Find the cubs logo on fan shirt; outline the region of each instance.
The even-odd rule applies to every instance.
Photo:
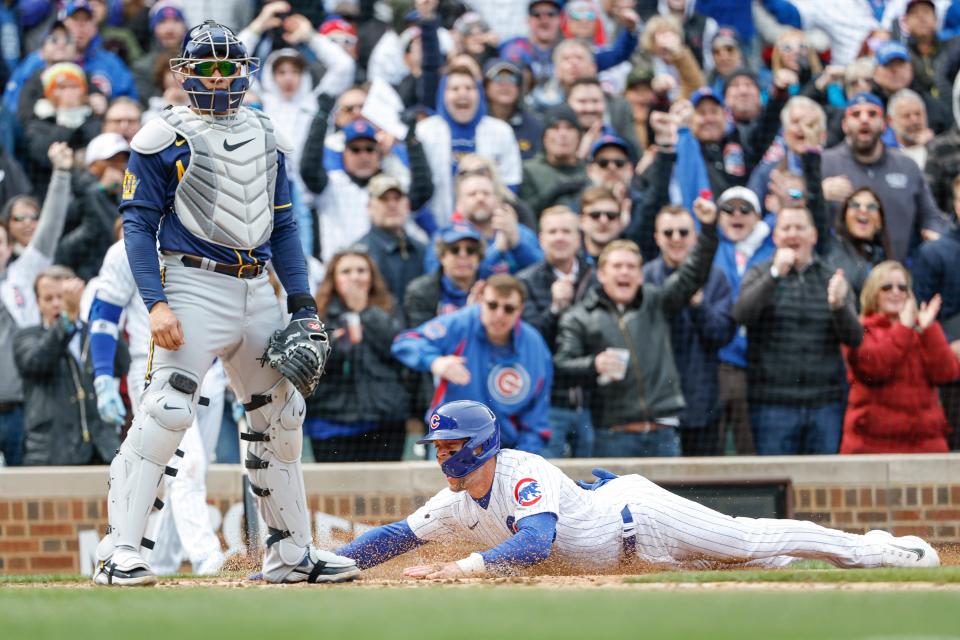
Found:
[[[499,365],[493,368],[488,377],[488,390],[490,394],[497,402],[507,405],[514,404],[527,397],[530,383],[530,377],[526,370],[519,363],[509,365]]]
[[[467,384],[453,384],[446,380],[439,381],[424,420],[429,423],[434,410],[443,403],[463,399],[484,401],[498,417],[503,445],[535,452],[540,451],[550,436],[549,414],[549,397],[553,374],[551,354],[542,337],[533,327],[522,321],[517,323],[511,341],[505,346],[496,348],[487,340],[480,316],[480,305],[474,304],[453,313],[437,317],[396,337],[391,351],[400,362],[415,370],[427,372],[436,358],[451,355],[461,356],[463,365],[471,373]]]
[[[516,485],[514,489],[514,496],[516,501],[520,506],[527,507],[534,505],[542,498],[542,493],[540,489],[539,484],[534,478],[522,478]]]

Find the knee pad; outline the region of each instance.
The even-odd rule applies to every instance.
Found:
[[[254,395],[250,402],[244,405],[251,417],[249,421],[251,428],[277,460],[288,463],[292,463],[300,460],[303,440],[302,429],[305,413],[305,399],[287,378],[283,378],[263,395]]]
[[[161,372],[153,378],[143,395],[139,412],[136,416],[124,445],[138,455],[158,465],[165,465],[176,450],[187,428],[193,423],[198,399],[198,383],[184,372],[173,370]]]

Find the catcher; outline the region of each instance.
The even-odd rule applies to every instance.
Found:
[[[440,579],[510,573],[541,562],[555,553],[566,563],[586,570],[615,567],[620,561],[634,557],[660,566],[705,568],[723,566],[781,567],[798,558],[822,559],[840,567],[938,567],[940,558],[931,546],[916,536],[895,537],[879,530],[860,535],[827,528],[807,521],[730,517],[676,495],[637,475],[617,476],[601,469],[594,469],[595,483],[574,482],[548,461],[535,454],[500,448],[500,430],[494,413],[480,402],[456,401],[440,406],[431,417],[428,434],[420,442],[436,445],[437,459],[449,485],[406,519],[371,530],[336,552],[355,559],[364,570],[428,542],[468,542],[483,550],[453,562],[409,567],[403,574],[416,579]]]
[[[338,582],[354,579],[360,571],[352,560],[313,548],[300,459],[305,400],[318,383],[330,346],[308,290],[306,267],[292,211],[284,157],[292,148],[263,113],[240,106],[257,64],[229,28],[209,20],[187,32],[179,56],[170,66],[192,102],[190,107],[168,108],[136,134],[123,184],[122,210],[127,258],[148,311],[151,336],[145,387],[131,430],[111,465],[108,497],[109,529],[98,548],[97,584],[128,585],[153,584],[157,579],[141,555],[146,521],[152,508],[163,506],[155,497],[165,467],[195,416],[201,381],[216,356],[220,357],[235,393],[243,402],[251,431],[241,436],[250,443],[245,464],[269,533],[263,564],[263,577],[270,582]],[[271,260],[287,295],[290,323],[280,331],[285,321],[264,268]]]

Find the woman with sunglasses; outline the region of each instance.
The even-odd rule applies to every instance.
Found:
[[[843,269],[856,296],[860,295],[868,275],[873,267],[887,259],[891,252],[885,226],[885,217],[882,203],[876,193],[868,187],[863,187],[854,192],[845,202],[834,225],[834,234],[827,234],[820,252],[829,261],[838,267]]]
[[[389,354],[393,338],[401,329],[399,321],[392,316],[394,302],[379,270],[363,246],[351,246],[334,255],[319,287],[316,298],[318,313],[330,333],[332,349],[326,368],[325,381],[307,400],[306,433],[310,436],[315,460],[321,462],[400,461],[405,438],[404,421],[408,407],[407,392],[401,380],[401,369]]]
[[[937,386],[960,378],[960,362],[952,351],[936,318],[941,306],[939,294],[918,307],[912,292],[911,275],[900,262],[885,261],[875,267],[868,277],[861,295],[861,320],[864,327],[864,339],[857,348],[844,348],[850,388],[840,453],[921,453],[948,452],[946,433],[949,427],[937,395]]]
[[[796,95],[813,79],[818,77],[822,70],[822,65],[815,49],[809,42],[804,32],[794,28],[786,28],[779,35],[772,50],[770,65],[771,69],[774,73],[782,67],[796,72],[799,83],[790,87],[790,95]]]

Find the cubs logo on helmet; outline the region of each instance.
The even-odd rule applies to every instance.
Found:
[[[488,390],[491,396],[498,402],[506,405],[517,404],[526,398],[527,392],[530,387],[530,377],[526,370],[519,363],[509,365],[499,365],[493,368],[488,376]]]
[[[534,505],[543,497],[537,480],[532,478],[522,478],[516,485],[514,490],[515,500],[520,506],[527,507]]]
[[[436,430],[440,425],[440,417],[436,412],[431,416],[430,425],[430,430]]]

